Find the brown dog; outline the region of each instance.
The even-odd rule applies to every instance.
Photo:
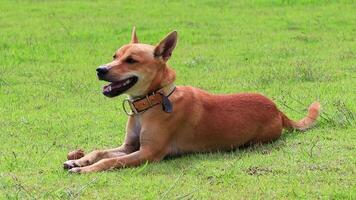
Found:
[[[159,161],[168,155],[174,155],[195,152],[205,152],[221,150],[230,150],[243,145],[268,142],[278,139],[281,135],[283,128],[290,129],[304,130],[310,128],[319,115],[320,103],[314,102],[309,108],[308,115],[298,122],[294,122],[281,112],[271,100],[259,94],[249,93],[226,95],[213,95],[194,87],[174,86],[175,72],[166,64],[176,45],[177,35],[175,31],[167,35],[158,45],[154,46],[139,43],[134,28],[132,32],[131,43],[123,46],[114,54],[113,61],[102,66],[97,69],[99,79],[111,82],[102,89],[105,96],[114,97],[124,93],[130,97],[125,103],[132,111],[127,122],[125,143],[116,149],[94,151],[77,160],[69,160],[64,163],[64,167],[70,171],[79,173],[94,172],[119,168],[136,166],[146,162]]]

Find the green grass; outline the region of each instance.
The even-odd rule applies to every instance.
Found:
[[[356,1],[303,0],[299,1],[276,0],[214,1],[119,1],[8,1],[2,0],[0,7],[0,199],[209,199],[317,199],[356,199],[356,128],[355,124],[356,108]],[[134,24],[137,28],[139,39],[144,42],[154,44],[170,31],[176,29],[179,35],[179,41],[170,63],[177,72],[177,84],[200,87],[213,93],[260,92],[274,99],[282,111],[295,120],[304,116],[307,107],[313,100],[319,100],[324,108],[318,126],[305,133],[286,133],[276,143],[228,152],[189,155],[135,168],[87,175],[70,175],[61,167],[67,152],[79,147],[87,151],[99,148],[117,147],[123,141],[126,117],[121,108],[122,96],[111,100],[100,93],[103,83],[96,80],[95,67],[111,60],[113,51],[129,41],[131,28]]]

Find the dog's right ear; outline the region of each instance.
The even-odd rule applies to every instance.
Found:
[[[134,26],[132,30],[131,39],[131,43],[139,43],[136,33],[136,27]]]
[[[170,33],[157,45],[156,46],[154,50],[154,56],[158,58],[161,57],[165,62],[170,58],[175,47],[177,42],[177,33],[178,32],[174,31]]]

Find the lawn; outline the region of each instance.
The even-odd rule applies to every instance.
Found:
[[[356,1],[301,0],[297,1],[282,0],[204,1],[11,1],[1,0],[0,8],[0,199],[297,199],[356,199],[356,11]],[[177,72],[177,85],[191,85],[215,93],[260,92],[275,100],[280,109],[293,119],[298,119],[305,115],[307,106],[316,99],[322,103],[322,115],[316,127],[306,133],[286,132],[281,139],[271,144],[255,146],[234,151],[203,154],[192,154],[134,168],[101,173],[80,175],[70,174],[61,168],[68,151],[81,148],[88,152],[94,149],[117,147],[124,140],[126,118],[120,103],[126,96],[110,99],[101,94],[101,88],[104,83],[97,80],[95,71],[96,67],[111,60],[113,52],[120,46],[129,42],[131,29],[135,24],[140,41],[154,45],[171,30],[178,30],[178,44],[169,63]]]

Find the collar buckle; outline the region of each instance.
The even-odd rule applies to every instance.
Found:
[[[126,115],[131,116],[132,116],[139,113],[136,109],[135,106],[132,105],[132,102],[128,99],[124,99],[122,103],[122,105],[123,109],[126,114]],[[126,107],[126,104],[128,104],[130,108],[130,110],[131,112],[128,111]]]
[[[150,107],[152,107],[153,106],[151,101],[149,97],[152,96],[147,94],[145,98],[147,99],[147,103],[148,102]],[[153,92],[152,95],[155,95],[155,92]]]

